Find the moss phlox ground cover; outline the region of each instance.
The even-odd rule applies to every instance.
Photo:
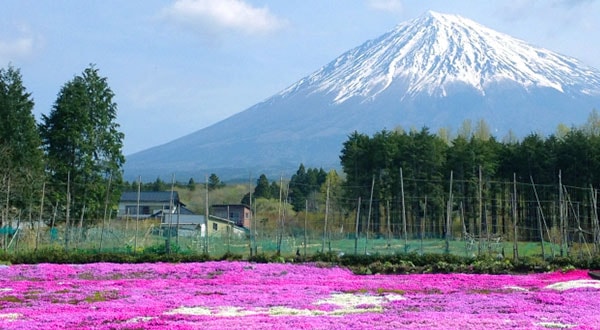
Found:
[[[176,264],[115,264],[105,263],[78,265],[41,264],[0,266],[0,328],[21,329],[268,329],[379,329],[402,328],[443,329],[540,329],[551,328],[600,329],[600,318],[597,313],[600,296],[600,281],[591,280],[585,270],[539,274],[515,275],[433,274],[405,275],[354,275],[348,270],[336,267],[327,268],[309,264],[256,264],[245,262],[207,262]]]

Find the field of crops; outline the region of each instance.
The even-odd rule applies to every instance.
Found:
[[[534,329],[554,328],[597,329],[600,324],[600,316],[597,312],[600,299],[600,281],[590,279],[585,270],[539,274],[515,275],[422,274],[416,275],[355,275],[346,269],[293,264],[259,264],[244,262],[207,262],[174,264],[108,264],[63,265],[49,264],[1,266],[0,271],[0,329],[179,329],[380,329],[403,328],[440,329]]]

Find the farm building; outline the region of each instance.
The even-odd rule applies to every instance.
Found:
[[[161,222],[161,228],[163,232],[168,233],[171,227],[172,236],[192,237],[204,237],[206,232],[206,223],[205,216],[186,212],[184,215],[183,211],[181,214],[160,214]]]
[[[230,233],[238,237],[243,237],[249,235],[249,229],[241,226],[236,225],[234,221],[211,215],[208,220],[207,228],[209,237],[227,237]]]
[[[242,204],[216,204],[211,206],[211,215],[219,218],[228,220],[233,222],[234,225],[241,227],[250,228],[250,225],[252,213],[250,207],[246,205]]]
[[[164,210],[166,214],[172,208],[172,213],[177,213],[178,209],[185,206],[180,200],[177,192],[163,191],[152,191],[130,192],[123,192],[119,201],[117,217],[121,219],[127,217],[137,219],[143,219],[150,218],[154,215]]]

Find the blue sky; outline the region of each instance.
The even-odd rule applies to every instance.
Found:
[[[401,22],[415,18],[430,10],[464,16],[491,28],[545,48],[577,58],[589,65],[600,69],[600,2],[593,0],[490,0],[486,1],[346,0],[127,0],[80,1],[66,0],[3,0],[0,15],[0,67],[7,67],[10,63],[21,70],[25,84],[35,101],[35,115],[49,113],[61,87],[93,62],[107,79],[119,108],[117,120],[125,134],[124,154],[129,154],[168,142],[220,121],[269,97],[323,66],[344,52],[388,31]]]

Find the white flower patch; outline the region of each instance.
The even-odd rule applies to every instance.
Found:
[[[210,309],[204,307],[199,306],[195,307],[180,307],[170,311],[164,313],[164,314],[169,315],[179,314],[188,315],[211,315],[212,313]]]
[[[0,288],[0,292],[9,292],[14,290],[11,288]]]
[[[354,307],[360,305],[380,305],[384,302],[384,298],[381,296],[362,295],[358,295],[350,293],[336,293],[328,297],[315,302],[315,306],[316,305],[330,304],[345,308]]]
[[[516,286],[504,286],[503,289],[515,291],[528,291],[528,289],[522,287]]]
[[[571,280],[573,281],[560,282],[556,283],[546,286],[547,289],[552,289],[562,291],[571,289],[582,288],[595,288],[600,289],[600,281],[596,280]]]
[[[270,307],[268,313],[271,316],[320,316],[327,315],[327,312],[317,310],[299,309],[292,308],[281,306]]]
[[[258,312],[246,310],[239,307],[227,306],[221,306],[215,315],[218,316],[228,317],[233,316],[241,316],[254,315]]]
[[[11,321],[12,321],[16,320],[22,316],[21,314],[17,313],[3,313],[5,314],[0,314],[0,319],[5,319]]]
[[[228,306],[222,306],[215,310],[211,310],[210,308],[199,306],[194,307],[180,307],[164,313],[167,315],[181,314],[186,315],[202,315],[224,317],[254,315],[259,313],[252,311],[246,310],[240,307]]]
[[[135,317],[126,321],[125,323],[134,323],[147,322],[153,319],[154,319],[154,317],[142,316],[138,317]]]
[[[386,300],[391,302],[394,301],[398,301],[405,300],[407,299],[403,296],[398,294],[393,294],[389,293],[391,294],[385,294],[384,297]]]
[[[388,294],[381,296],[375,296],[364,294],[341,293],[331,294],[331,297],[319,300],[314,304],[317,305],[330,304],[339,306],[340,309],[329,312],[330,315],[338,315],[338,316],[355,313],[378,312],[384,311],[382,305],[387,302],[403,300],[405,299],[403,296],[395,294]]]
[[[553,322],[540,322],[535,324],[538,326],[540,326],[545,328],[564,329],[575,327],[577,325],[569,324],[565,324]]]
[[[193,307],[180,307],[164,313],[167,315],[179,314],[188,315],[203,315],[219,317],[230,317],[266,314],[273,316],[341,316],[351,314],[383,311],[382,305],[387,302],[406,300],[403,296],[396,294],[387,294],[379,296],[374,296],[366,294],[336,293],[329,297],[321,299],[315,302],[314,305],[323,305],[327,304],[339,307],[338,309],[331,311],[327,311],[304,309],[299,309],[282,306],[274,306],[267,309],[263,308],[259,308],[255,310],[247,310],[241,307],[231,306],[222,306],[216,309],[199,306]]]

